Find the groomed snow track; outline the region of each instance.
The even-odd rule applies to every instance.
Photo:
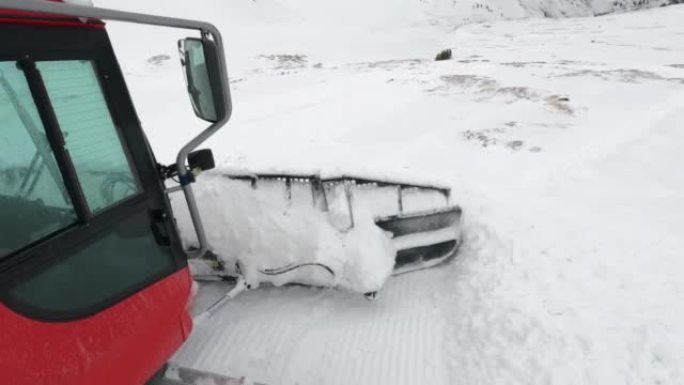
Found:
[[[172,361],[179,365],[267,384],[449,384],[448,373],[443,343],[445,319],[442,308],[438,305],[441,298],[440,286],[433,283],[448,281],[457,265],[452,262],[434,268],[392,277],[376,300],[372,301],[341,291],[295,286],[279,288],[265,287],[242,294],[229,303],[214,316],[196,327],[190,339]],[[203,283],[195,307],[199,312],[228,289],[226,283]]]

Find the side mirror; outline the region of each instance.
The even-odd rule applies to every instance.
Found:
[[[223,97],[222,87],[229,87],[222,84],[217,47],[213,41],[208,39],[187,38],[179,40],[178,45],[182,65],[184,70],[188,93],[190,97],[195,114],[201,119],[211,122],[216,122],[225,117],[227,101]]]
[[[203,149],[192,152],[188,156],[188,164],[190,169],[194,170],[198,169],[202,171],[206,171],[215,168],[215,163],[212,151],[211,149]]]

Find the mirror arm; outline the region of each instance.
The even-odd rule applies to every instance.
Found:
[[[186,166],[188,155],[200,145],[214,134],[228,122],[232,113],[232,104],[230,95],[225,56],[221,34],[215,27],[211,26],[211,28],[202,29],[202,36],[205,40],[209,35],[214,41],[217,51],[222,94],[226,106],[225,111],[225,115],[218,121],[210,126],[186,144],[179,152],[176,159],[176,165],[178,169],[179,177],[189,211],[195,230],[197,239],[199,243],[197,250],[191,251],[186,251],[188,258],[199,258],[203,256],[208,249],[208,244],[205,231],[200,216],[193,190],[192,185],[194,178]]]

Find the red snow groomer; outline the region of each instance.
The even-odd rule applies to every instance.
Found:
[[[44,1],[0,1],[0,336],[0,385],[121,385],[145,383],[158,372],[189,335],[193,324],[188,309],[192,282],[185,252],[181,247],[155,159],[142,130],[102,20],[114,20],[195,30],[198,36],[179,42],[185,53],[186,74],[196,113],[213,124],[179,151],[177,172],[194,216],[196,212],[190,184],[193,180],[186,163],[190,154],[192,169],[205,167],[203,153],[190,152],[229,120],[231,105],[220,33],[208,23],[105,10],[87,6]],[[194,253],[204,254],[204,246]]]
[[[131,13],[46,0],[0,0],[0,227],[0,385],[89,385],[168,384],[232,384],[237,380],[184,368],[165,365],[187,338],[193,325],[190,311],[192,279],[187,258],[202,258],[207,252],[207,242],[191,187],[196,173],[215,166],[210,150],[194,150],[228,121],[232,110],[221,34],[211,23]],[[212,124],[180,149],[175,166],[159,167],[142,129],[104,25],[109,20],[192,30],[197,35],[178,42],[189,95],[196,115]],[[450,207],[414,214],[402,212],[403,192],[422,187],[348,178],[318,182],[397,187],[399,213],[377,219],[377,224],[394,235],[398,245],[397,268],[421,261],[431,265],[452,256],[461,241],[456,229],[460,221],[460,207]],[[196,248],[189,252],[182,247],[167,195],[176,191],[183,191],[197,238]],[[285,180],[289,188],[291,175],[261,175],[262,180]],[[164,180],[176,176],[180,186],[168,189]],[[439,190],[448,198],[449,190]],[[304,183],[308,178],[293,178]]]

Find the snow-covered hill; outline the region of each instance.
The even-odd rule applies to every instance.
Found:
[[[415,54],[431,57],[442,47],[444,35],[460,25],[477,20],[484,20],[496,16],[474,1],[469,0],[456,4],[440,0],[380,0],[372,1],[358,0],[336,1],[303,0],[297,1],[275,0],[233,0],[225,2],[208,0],[193,1],[192,6],[179,2],[141,2],[133,0],[101,0],[98,4],[120,8],[193,18],[203,18],[218,25],[225,35],[228,46],[227,51],[233,72],[246,66],[250,67],[259,66],[253,60],[261,55],[280,54],[295,54],[306,55],[308,60],[345,61],[395,58]],[[521,17],[527,14],[516,0],[501,0],[496,13],[504,12],[511,17]],[[130,47],[138,52],[142,51],[154,55],[153,46],[145,45],[143,49],[139,47]],[[175,53],[166,48],[164,53]],[[132,55],[131,59],[141,59]]]
[[[458,258],[443,267],[392,278],[374,303],[347,293],[299,287],[257,290],[238,297],[218,317],[199,327],[176,359],[188,365],[272,384],[679,384],[684,382],[684,280],[680,277],[684,264],[684,174],[680,171],[684,132],[684,5],[590,18],[505,20],[460,26],[448,3],[396,0],[360,1],[196,1],[191,4],[101,0],[104,5],[213,20],[225,31],[236,112],[228,127],[209,142],[221,166],[339,169],[426,176],[449,183],[466,214],[466,242]],[[145,128],[161,159],[169,162],[182,143],[204,126],[191,115],[172,39],[180,34],[111,25],[111,30]],[[438,49],[452,47],[455,59],[443,62],[431,61]]]

